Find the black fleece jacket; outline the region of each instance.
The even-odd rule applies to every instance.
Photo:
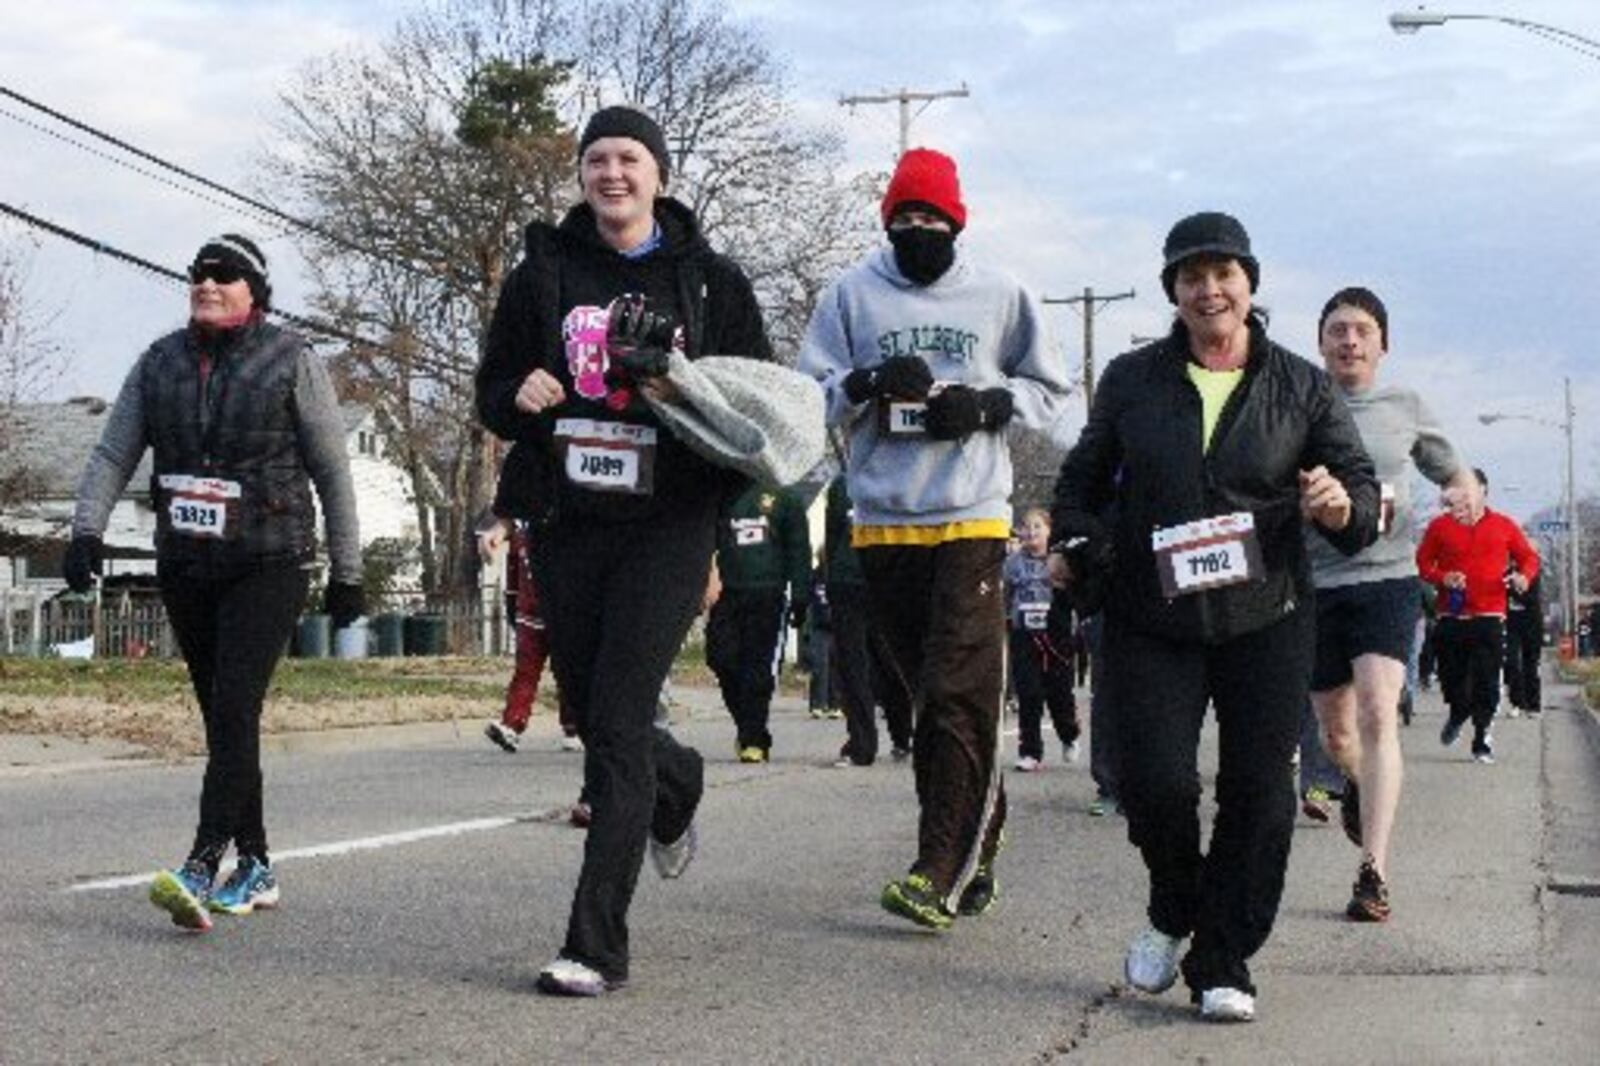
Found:
[[[1337,549],[1351,555],[1376,539],[1380,487],[1354,422],[1324,370],[1268,340],[1260,321],[1252,318],[1250,346],[1244,376],[1222,410],[1209,451],[1202,450],[1202,399],[1187,375],[1189,336],[1180,322],[1167,337],[1112,360],[1097,388],[1088,422],[1062,466],[1054,497],[1052,532],[1058,542],[1077,536],[1109,538],[1113,551],[1105,606],[1108,613],[1139,631],[1177,640],[1214,644],[1267,626],[1313,596],[1300,515],[1298,472],[1323,464],[1344,486],[1351,497],[1352,515],[1346,528],[1335,533],[1317,527]],[[1151,541],[1153,530],[1242,510],[1252,513],[1263,556],[1262,572],[1249,581],[1168,599],[1163,593]]]
[[[706,462],[675,440],[638,396],[617,410],[621,396],[589,399],[577,394],[563,336],[563,324],[576,308],[603,308],[623,293],[644,293],[656,307],[672,311],[683,325],[685,353],[691,359],[712,353],[770,360],[772,353],[750,283],[735,262],[710,250],[690,209],[665,196],[656,201],[655,215],[662,232],[661,246],[642,258],[629,260],[601,241],[592,208],[582,203],[571,210],[557,227],[535,221],[527,227],[525,256],[504,281],[475,383],[478,415],[486,428],[514,444],[503,468],[495,506],[497,513],[541,522],[564,521],[632,522],[718,505],[727,493],[743,486],[743,480]],[[571,483],[559,470],[554,435],[556,420],[582,418],[656,427],[659,440],[652,493],[646,496],[596,492]],[[515,394],[529,373],[540,367],[553,375],[567,392],[566,401],[534,416],[515,407]]]

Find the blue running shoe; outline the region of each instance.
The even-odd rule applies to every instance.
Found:
[[[238,865],[224,885],[215,891],[208,901],[209,909],[215,912],[237,915],[250,914],[255,908],[268,909],[278,906],[279,890],[273,871],[268,863],[251,856],[241,857]]]
[[[162,870],[156,874],[149,891],[149,898],[152,903],[169,914],[174,924],[191,931],[202,932],[210,930],[212,923],[206,909],[212,890],[212,873],[206,865],[196,860],[190,860],[176,870]]]

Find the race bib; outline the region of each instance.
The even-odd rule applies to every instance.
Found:
[[[653,477],[657,444],[657,430],[651,427],[587,419],[559,419],[556,424],[555,437],[561,453],[563,470],[569,481],[592,491],[647,495],[653,491]]]
[[[166,504],[168,526],[171,531],[185,536],[221,539],[230,535],[237,521],[234,516],[243,491],[236,481],[180,474],[162,474],[158,480],[159,487],[169,494]]]
[[[1043,631],[1047,629],[1050,606],[1049,602],[1020,603],[1017,608],[1022,628],[1029,631]]]
[[[1261,571],[1262,561],[1252,513],[1238,512],[1155,530],[1151,538],[1164,596],[1171,598],[1247,581]]]
[[[767,517],[762,516],[753,518],[737,518],[731,520],[731,524],[735,546],[740,547],[758,546],[767,542],[769,529]]]
[[[883,399],[878,402],[879,432],[891,437],[913,437],[925,435],[925,421],[927,406],[925,402],[909,401],[894,399]]]

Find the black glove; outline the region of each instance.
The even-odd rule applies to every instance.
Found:
[[[794,597],[791,602],[789,612],[789,623],[791,627],[797,630],[803,629],[807,617],[809,604],[804,597]]]
[[[623,372],[635,378],[661,376],[667,372],[667,352],[674,348],[679,325],[673,314],[651,308],[644,295],[628,294],[614,299],[608,309],[607,334],[607,349],[613,360]]]
[[[978,430],[999,431],[1012,418],[1013,404],[1009,391],[1003,388],[975,390],[967,386],[951,385],[929,398],[924,428],[930,437],[941,440],[953,440],[963,438]]]
[[[361,585],[341,582],[331,582],[327,587],[324,597],[325,608],[331,619],[333,628],[338,629],[346,628],[365,613],[365,604],[364,591]]]
[[[925,361],[915,356],[895,356],[872,368],[863,368],[852,371],[844,381],[845,393],[852,403],[863,403],[873,398],[888,397],[918,401],[926,398],[933,384],[932,373]]]
[[[77,593],[86,593],[91,590],[94,577],[101,575],[103,568],[103,547],[101,538],[93,535],[76,535],[70,541],[63,558],[63,575],[70,589]]]

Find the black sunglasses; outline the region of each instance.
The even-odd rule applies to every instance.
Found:
[[[234,266],[218,262],[206,262],[191,265],[188,269],[188,278],[191,284],[198,285],[209,279],[219,285],[228,285],[243,279],[247,276],[245,272]]]

